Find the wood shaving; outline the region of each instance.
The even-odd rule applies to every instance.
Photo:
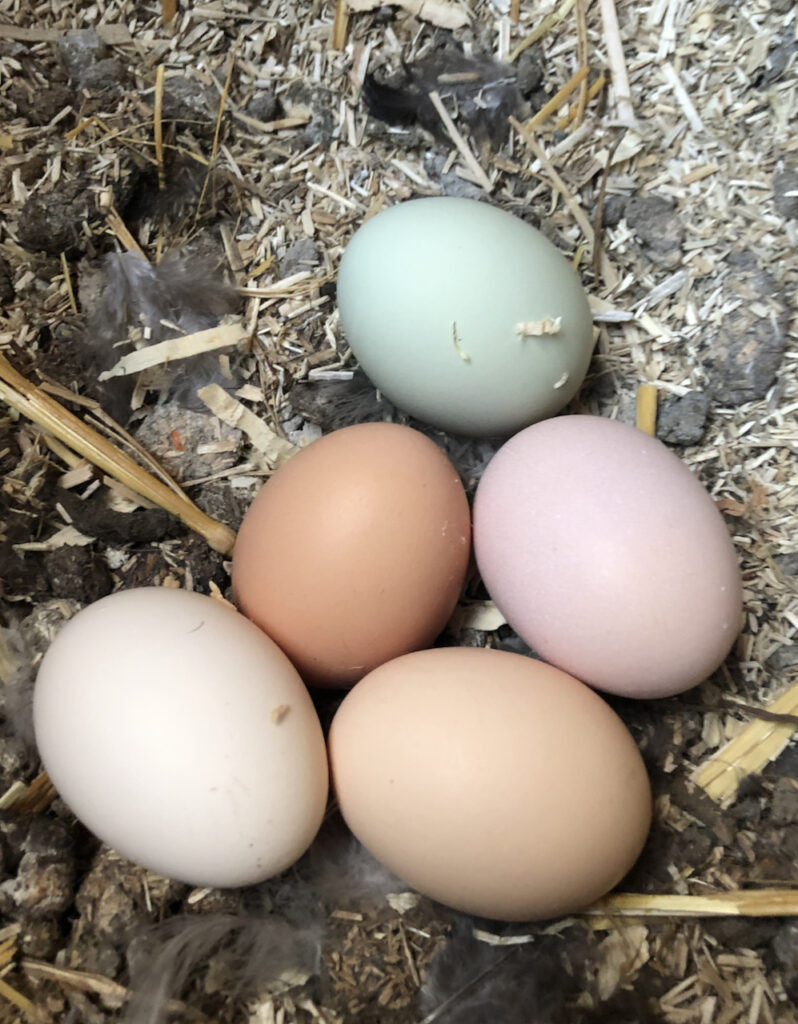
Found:
[[[241,323],[232,323],[171,339],[136,350],[122,357],[113,367],[99,375],[98,380],[103,381],[116,377],[132,374],[194,356],[237,346],[248,338],[248,332]]]
[[[470,13],[467,7],[460,3],[452,2],[448,0],[391,0],[392,5],[399,7],[416,17],[442,28],[451,29],[457,29],[466,26],[470,20]],[[351,11],[357,12],[374,10],[382,6],[384,0],[346,0],[348,6]]]
[[[553,318],[546,318],[536,321],[519,322],[516,326],[516,332],[522,337],[539,337],[549,335],[556,335],[561,332],[562,322],[562,317],[555,317]]]

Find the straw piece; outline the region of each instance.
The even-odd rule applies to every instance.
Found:
[[[586,215],[572,195],[533,134],[515,118],[511,116],[509,121],[535,155],[543,168],[548,174],[552,185],[560,192],[569,210],[582,231],[591,248],[595,248],[595,237],[593,229]],[[603,278],[610,289],[614,289],[620,282],[617,272],[603,251],[601,257],[601,267]]]
[[[159,190],[163,190],[165,186],[165,177],[163,143],[163,134],[162,115],[165,68],[162,64],[157,67],[154,94],[153,127],[158,176]],[[168,22],[164,11],[164,23]]]
[[[188,526],[203,536],[214,549],[226,554],[232,552],[235,536],[232,530],[203,513],[174,483],[171,488],[145,471],[131,458],[16,371],[4,357],[0,355],[0,398],[100,468],[132,489],[178,517]]]
[[[677,101],[680,105],[693,131],[700,133],[704,131],[704,125],[674,67],[670,62],[665,61],[661,66],[663,76],[670,87]]]
[[[122,218],[114,206],[110,206],[106,213],[106,221],[107,225],[116,236],[124,247],[130,252],[134,252],[146,260],[147,258],[139,244],[125,224]]]
[[[579,104],[572,104],[567,114],[558,119],[555,125],[556,130],[563,130],[576,118],[579,110]],[[587,90],[586,103],[590,102],[599,94],[606,84],[606,78],[603,71],[593,84]]]
[[[346,44],[349,14],[349,6],[346,0],[337,0],[331,40],[332,49],[337,50],[343,50]]]
[[[706,896],[654,894],[614,893],[596,902],[582,913],[591,916],[713,917],[722,916],[767,917],[794,916],[798,914],[798,889],[774,889],[740,890],[713,893]]]
[[[521,0],[511,0],[511,3],[509,15],[511,22],[517,24],[520,19],[520,14]]]
[[[0,995],[13,1005],[23,1012],[30,1021],[37,1022],[43,1020],[41,1016],[33,1003],[3,980],[0,978]]]
[[[656,433],[657,406],[658,390],[654,384],[642,384],[638,386],[636,397],[636,425],[638,429],[653,437]]]
[[[19,814],[34,814],[41,813],[51,804],[57,793],[47,773],[42,771],[33,781],[4,805],[4,809],[11,810]]]
[[[174,361],[235,346],[248,337],[248,332],[241,323],[233,323],[170,339],[129,353],[122,357],[114,366],[100,374],[98,380],[103,381],[115,377],[133,374],[152,367],[169,364]]]
[[[71,309],[73,314],[77,315],[78,309],[72,284],[71,277],[65,252],[61,251],[60,257],[64,279],[68,294]]]
[[[257,416],[216,384],[212,384],[198,390],[197,395],[211,411],[227,424],[243,431],[249,438],[254,447],[264,455],[269,468],[274,469],[297,453],[299,449],[289,441],[280,437]]]
[[[551,115],[556,112],[569,95],[586,80],[589,68],[585,65],[578,70],[562,87],[525,125],[528,130],[533,129],[543,122]]]
[[[619,122],[629,127],[636,127],[636,120],[632,103],[631,92],[614,0],[600,0],[600,8],[603,25],[603,37],[605,43]]]
[[[217,115],[211,152],[206,173],[194,217],[195,226],[200,216],[209,185],[212,171],[219,151],[221,126],[236,59],[236,48],[234,47],[230,54],[227,72],[220,99]]]
[[[769,720],[755,720],[712,757],[699,766],[691,778],[713,799],[725,807],[731,804],[736,797],[740,783],[745,777],[759,772],[782,752],[794,736],[798,727],[790,722],[779,723]],[[798,682],[767,707],[768,712],[783,715],[798,715]]]
[[[177,12],[177,0],[161,0],[162,21],[164,25],[171,23]]]
[[[561,22],[568,15],[577,0],[564,0],[559,8],[545,17],[536,28],[517,45],[509,56],[509,63],[513,63],[524,51],[535,43]]]
[[[461,134],[456,127],[444,105],[438,92],[433,90],[429,93],[429,97],[440,117],[447,132],[480,186],[489,194],[492,189],[492,184]]]
[[[587,21],[584,0],[577,0],[576,9],[576,14],[578,41],[578,61],[581,66],[588,66],[589,41],[588,36]],[[577,127],[582,123],[586,106],[588,101],[588,86],[587,81],[583,80],[580,86],[579,99],[577,105],[576,121]]]

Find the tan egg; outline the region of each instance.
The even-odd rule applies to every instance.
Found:
[[[362,424],[333,432],[299,452],[269,479],[245,516],[235,547],[232,575],[235,598],[240,609],[278,643],[309,684],[337,687],[348,687],[381,663],[431,643],[447,622],[461,591],[470,552],[470,515],[466,496],[456,471],[443,452],[423,434],[398,424]]]
[[[451,907],[490,918],[510,920],[543,919],[579,910],[614,887],[632,866],[645,841],[651,818],[651,792],[639,750],[621,720],[594,691],[560,670],[523,656],[488,649],[451,648],[412,653],[382,666],[360,682],[344,700],[333,721],[328,742],[333,785],[345,821],[368,850],[396,874],[423,893]]]

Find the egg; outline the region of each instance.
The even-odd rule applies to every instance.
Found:
[[[80,611],[60,632],[43,658],[35,684],[33,709],[36,741],[45,767],[57,791],[85,826],[125,857],[156,872],[197,886],[226,887],[249,885],[281,872],[301,856],[316,834],[325,811],[328,783],[326,752],[321,727],[305,686],[283,653],[263,633],[230,606],[200,594],[164,588],[143,588],[115,593]]]
[[[636,698],[664,697],[684,691],[709,676],[726,657],[740,627],[742,607],[741,578],[729,532],[711,497],[683,462],[657,440],[630,426],[594,416],[566,416],[529,427],[507,442],[489,464],[478,487],[474,508],[474,545],[478,567],[490,595],[515,630],[543,658],[600,690]]]
[[[434,442],[409,427],[385,423],[351,426],[334,432],[304,448],[270,478],[255,499],[242,522],[234,552],[232,574],[234,595],[240,609],[282,647],[308,683],[334,687],[348,687],[384,661],[431,643],[446,624],[460,594],[470,554],[470,510],[457,471]]]
[[[348,694],[334,717],[328,739],[333,786],[343,817],[354,834],[376,858],[412,887],[452,908],[486,917],[508,920],[544,919],[582,909],[616,885],[634,863],[645,841],[651,818],[651,794],[644,766],[635,743],[619,718],[596,693],[561,670],[520,655],[484,648],[444,648],[408,654],[373,671]]]
[[[481,201],[436,196],[405,202],[379,213],[359,228],[345,249],[338,276],[337,293],[342,325],[353,352],[370,379],[393,403],[420,420],[456,434],[475,436],[504,436],[560,411],[575,395],[586,373],[593,346],[591,313],[582,286],[563,254],[541,233],[517,217]]]

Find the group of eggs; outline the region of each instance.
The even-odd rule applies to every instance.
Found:
[[[83,823],[121,853],[148,868],[196,885],[227,887],[254,884],[291,866],[311,844],[326,811],[329,775],[342,815],[357,838],[401,879],[446,905],[486,917],[516,920],[550,917],[581,908],[613,887],[636,861],[650,825],[651,795],[642,758],[624,724],[594,689],[631,697],[667,696],[689,688],[715,670],[732,645],[741,617],[741,580],[729,534],[709,495],[683,464],[657,440],[615,421],[582,415],[549,419],[579,387],[592,350],[591,316],[576,277],[554,247],[524,222],[481,203],[436,198],[403,204],[375,217],[357,232],[344,256],[338,282],[341,317],[353,350],[376,384],[400,406],[447,430],[480,435],[516,432],[493,457],[477,488],[472,517],[461,481],[442,449],[416,429],[391,423],[360,424],[333,432],[301,450],[269,478],[243,519],[232,561],[233,606],[199,594],[156,587],[117,592],[82,610],[59,633],[40,666],[33,698],[38,749],[55,786]],[[472,530],[474,559],[489,593],[510,624],[544,661],[490,648],[432,647],[455,609],[471,564]],[[325,740],[307,686],[348,688]]]

